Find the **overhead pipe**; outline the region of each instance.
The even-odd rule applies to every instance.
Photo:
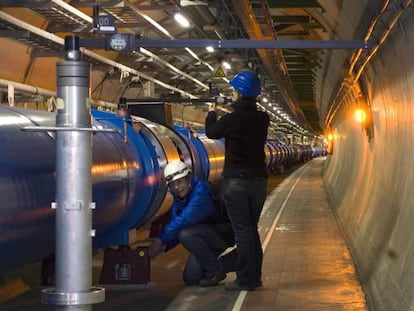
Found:
[[[56,98],[56,92],[51,90],[46,89],[31,85],[21,83],[9,80],[0,79],[0,87],[3,87],[7,88],[10,84],[16,90],[31,95],[40,95],[45,96],[51,98]],[[101,107],[106,108],[113,109],[117,108],[117,104],[112,103],[100,100],[92,99],[90,100],[92,107]]]
[[[222,40],[200,39],[177,39],[173,40],[165,39],[148,40],[144,39],[134,39],[135,48],[149,47],[152,48],[180,48],[184,47],[199,48],[210,46],[214,48],[231,48],[268,49],[350,49],[368,49],[372,46],[370,42],[361,40],[357,41],[334,40],[330,41],[318,40],[287,40],[247,39]],[[106,42],[102,41],[84,39],[82,42],[83,46],[87,46],[94,47],[98,46],[103,48],[105,43]],[[282,69],[283,74],[287,74],[287,69]]]
[[[2,79],[0,79],[0,86],[2,87],[6,87],[6,88],[10,85],[14,87],[15,90],[18,90],[31,95],[43,95],[48,97],[52,97],[56,96],[56,92],[49,90],[21,83],[13,81]]]

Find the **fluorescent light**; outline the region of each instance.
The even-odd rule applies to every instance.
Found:
[[[214,47],[210,46],[208,46],[207,45],[206,50],[210,53],[214,52]]]
[[[208,3],[207,5],[206,1],[187,0],[181,0],[180,2],[180,6],[184,6],[201,5],[206,5],[207,7]]]
[[[225,69],[231,69],[231,67],[230,63],[226,62],[228,61],[223,61],[222,64]]]
[[[190,24],[186,17],[180,13],[177,13],[174,15],[174,19],[182,26],[186,28],[187,28],[191,25]]]

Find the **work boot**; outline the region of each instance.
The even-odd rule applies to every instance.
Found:
[[[225,289],[229,291],[243,291],[241,290],[251,291],[255,290],[256,287],[260,287],[258,286],[249,287],[245,286],[242,286],[238,284],[237,280],[234,280],[234,281],[226,283],[225,285]],[[257,285],[259,285],[258,283]]]
[[[237,255],[236,248],[232,248],[234,249],[228,249],[224,252],[218,257],[218,261],[220,262],[223,267],[225,272],[227,272],[236,271],[237,267]]]
[[[215,286],[220,282],[226,278],[226,273],[222,272],[219,273],[210,277],[206,278],[200,280],[199,285],[201,287],[208,287]]]

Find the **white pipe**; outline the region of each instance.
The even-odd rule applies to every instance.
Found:
[[[43,95],[47,96],[52,97],[56,96],[56,92],[34,86],[29,85],[16,82],[8,80],[0,79],[0,86],[2,87],[6,87],[6,89],[9,85],[13,86],[15,90],[17,90],[33,95]]]
[[[14,89],[28,94],[35,95],[41,95],[49,97],[56,97],[56,92],[54,91],[49,90],[30,85],[20,83],[13,81],[8,80],[0,79],[0,87],[5,87],[6,89],[9,85],[13,85]],[[92,106],[108,108],[117,108],[117,104],[114,104],[114,103],[91,99],[91,102]]]

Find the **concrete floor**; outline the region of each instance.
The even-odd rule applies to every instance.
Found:
[[[179,247],[151,261],[151,283],[147,286],[107,287],[105,302],[93,306],[93,310],[101,311],[116,310],[149,310],[153,311],[164,310],[172,311],[195,310],[205,311],[230,310],[280,311],[297,310],[305,311],[310,310],[347,310],[351,311],[368,310],[364,293],[358,279],[352,259],[332,211],[328,205],[321,176],[323,157],[304,164],[292,173],[269,177],[269,194],[262,215],[259,227],[264,251],[263,274],[263,287],[251,292],[229,292],[224,289],[223,283],[213,288],[187,287],[183,285],[181,275],[187,254],[183,248]],[[40,287],[34,286],[23,294],[0,305],[0,310],[16,311],[53,310],[54,307],[40,304]],[[98,276],[102,254],[97,254],[94,259],[95,273]],[[225,281],[235,279],[235,273],[229,273]]]

